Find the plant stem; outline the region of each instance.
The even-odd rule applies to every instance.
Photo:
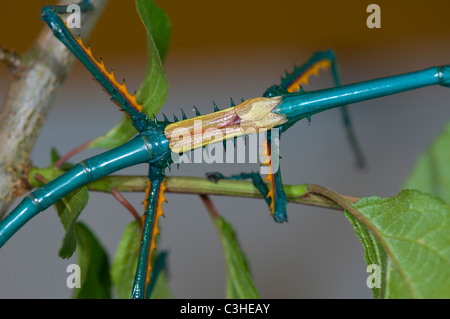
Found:
[[[0,109],[0,139],[1,143],[0,158],[0,218],[4,215],[11,202],[26,191],[27,187],[23,175],[30,162],[30,156],[37,138],[57,93],[75,60],[71,53],[54,37],[51,30],[45,25],[31,49],[23,55],[21,60],[23,69],[19,70],[18,75],[12,79],[3,105]],[[88,36],[108,0],[90,0],[96,9],[82,14],[82,28],[78,31],[83,38]],[[58,3],[62,5],[72,2],[65,0]]]
[[[220,216],[217,209],[216,208],[209,196],[202,194],[204,195],[200,195],[200,197],[204,204],[210,215],[210,216],[213,220],[219,218]]]
[[[55,163],[55,167],[58,168],[59,168],[72,157],[77,154],[87,149],[89,146],[93,141],[93,140],[86,142],[81,145],[80,145],[73,149],[63,156]]]
[[[357,203],[348,199],[350,198],[340,195],[333,191],[323,187],[319,185],[311,184],[309,186],[308,184],[308,189],[311,194],[313,194],[325,197],[332,201],[338,205],[343,209],[348,211],[357,218],[360,219],[361,214],[352,206],[352,203]]]
[[[166,192],[171,193],[193,194],[200,195],[213,195],[252,198],[263,198],[251,181],[229,180],[224,179],[214,183],[206,178],[173,176],[165,178]],[[90,191],[109,192],[114,188],[121,192],[144,192],[147,185],[148,177],[142,176],[111,175],[86,185]],[[292,203],[302,204],[338,210],[342,210],[342,203],[338,203],[334,200],[326,197],[322,194],[319,195],[309,188],[313,185],[302,184],[297,185],[284,185],[288,201]],[[39,174],[43,176],[48,180],[52,180],[65,172],[65,171],[54,168],[31,168],[28,178],[29,186],[34,187],[42,186],[42,183],[36,180],[35,175]],[[351,203],[356,203],[359,198],[342,195],[337,195]]]
[[[126,198],[115,188],[114,187],[111,191],[111,193],[115,199],[116,199],[128,210],[138,223],[142,229],[142,220],[137,211],[136,210]]]

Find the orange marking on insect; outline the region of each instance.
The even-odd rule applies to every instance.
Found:
[[[260,164],[268,167],[268,173],[264,180],[265,181],[269,181],[269,189],[267,197],[271,199],[271,203],[269,207],[272,216],[274,214],[275,184],[273,171],[272,166],[271,154],[267,140],[265,140],[261,146],[264,147],[263,152],[262,150],[261,155],[265,155],[266,156],[265,160]]]
[[[300,86],[303,84],[309,85],[309,76],[314,75],[318,76],[320,72],[320,69],[326,70],[327,69],[331,66],[331,61],[329,60],[321,60],[313,65],[313,66],[296,79],[289,85],[287,89],[289,93],[291,93],[296,92],[300,90]]]
[[[125,84],[119,84],[115,79],[113,71],[107,72],[102,58],[100,63],[93,57],[92,52],[90,46],[85,47],[82,41],[81,36],[75,37],[68,26],[66,22],[60,17],[59,17],[66,27],[68,31],[79,45],[81,48],[89,58],[100,71],[113,85],[116,88],[120,95],[122,95],[133,108],[142,113],[142,105],[138,103],[136,99],[136,95],[131,95],[127,90]],[[121,107],[117,102],[116,104]]]
[[[127,100],[130,105],[138,111],[142,113],[142,105],[138,103],[136,98],[136,94],[131,95],[126,88],[125,79],[121,85],[115,78],[113,70],[112,69],[109,73],[106,69],[103,59],[99,62],[95,59],[92,53],[90,46],[86,48],[83,43],[80,35],[78,38],[74,37],[77,42],[85,53],[90,59],[97,67],[100,71],[113,85],[122,96]]]
[[[156,203],[154,219],[152,230],[152,234],[149,251],[147,267],[146,285],[150,284],[152,266],[151,265],[151,257],[154,250],[156,250],[156,245],[155,238],[156,240],[156,235],[160,234],[158,226],[159,218],[164,215],[162,208],[162,204],[167,201],[164,195],[164,191],[168,188],[165,185],[165,181],[163,180],[160,186],[158,193],[158,197]],[[146,199],[144,202],[146,208],[148,205],[148,199],[150,194],[151,186],[150,182],[148,182],[146,193],[147,194]]]

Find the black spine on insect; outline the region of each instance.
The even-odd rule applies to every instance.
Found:
[[[164,122],[167,123],[169,123],[170,122],[167,117],[164,113],[162,113],[163,119],[164,117]]]
[[[152,113],[154,125],[155,124],[156,126],[159,122],[157,119],[156,115]]]
[[[214,101],[211,103],[213,103],[214,111],[215,112],[221,111],[220,110]]]
[[[193,106],[194,110],[196,114],[196,116],[200,116],[201,114],[197,108],[195,107],[197,106]]]
[[[187,119],[187,117],[183,109],[181,109],[182,119],[185,120]]]

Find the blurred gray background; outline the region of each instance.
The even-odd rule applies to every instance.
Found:
[[[173,52],[169,54],[165,66],[170,85],[169,96],[162,112],[180,115],[180,107],[191,117],[193,104],[203,113],[212,112],[212,100],[222,108],[229,106],[230,96],[236,100],[258,96],[296,63],[301,65],[314,51],[333,47],[339,57],[343,83],[349,83],[416,70],[450,62],[449,25],[443,30],[443,16],[448,10],[448,2],[430,1],[420,7],[405,1],[390,3],[379,1],[382,11],[382,30],[370,30],[365,25],[367,1],[341,1],[336,5],[329,1],[317,1],[304,7],[299,2],[283,1],[273,9],[270,1],[239,6],[235,0],[216,8],[201,1],[193,1],[193,14],[186,17],[185,4],[177,6],[175,1],[159,2],[168,11],[173,23]],[[357,169],[342,127],[339,110],[333,110],[314,116],[310,125],[303,120],[283,135],[281,141],[281,168],[285,184],[315,183],[344,194],[360,197],[374,195],[385,197],[395,195],[401,188],[417,157],[441,130],[450,116],[450,90],[433,87],[356,104],[350,107],[354,125],[369,165],[363,172]],[[250,263],[255,282],[263,298],[371,298],[371,291],[366,285],[367,275],[363,248],[342,212],[292,204],[288,204],[289,224],[276,224],[269,216],[269,212],[263,200],[220,197],[212,197],[218,211],[233,224]],[[219,240],[209,217],[198,196],[167,194],[168,203],[163,206],[166,217],[162,219],[160,249],[169,251],[170,284],[176,298],[223,298],[225,289],[225,268]],[[32,220],[0,250],[0,298],[69,298],[73,292],[66,287],[66,267],[77,259],[62,260],[57,255],[64,233],[55,211],[52,207]],[[62,89],[33,152],[33,165],[44,167],[48,165],[51,146],[62,154],[105,132],[119,121],[121,114],[78,62]],[[110,4],[91,40],[94,55],[114,69],[118,79],[125,78],[130,92],[138,87],[144,73],[145,53],[132,48],[146,48],[142,33],[131,31],[129,39],[114,40],[113,28],[119,25],[127,32],[127,25],[117,12],[136,16],[130,0],[127,11],[116,2]],[[90,201],[80,218],[92,228],[112,258],[125,226],[133,219],[111,195],[91,193]],[[202,176],[207,172],[220,171],[227,175],[259,169],[257,164],[187,164],[172,170],[171,175]],[[331,75],[324,72],[320,78],[314,78],[307,90],[331,86]],[[144,194],[124,194],[141,213]],[[4,96],[9,78],[3,65],[0,69],[0,94]],[[145,175],[148,167],[138,166],[120,173]],[[76,157],[77,161],[100,152],[92,149]],[[0,40],[9,43],[2,30]],[[104,42],[113,42],[114,51]],[[274,31],[264,39],[264,32]],[[36,30],[43,26],[38,20]]]

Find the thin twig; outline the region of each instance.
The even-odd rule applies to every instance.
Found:
[[[56,162],[55,167],[58,168],[59,168],[72,157],[77,154],[85,150],[92,142],[92,140],[91,140],[73,149],[63,156]]]
[[[200,195],[200,197],[205,206],[209,213],[212,218],[215,219],[220,217],[220,215],[218,212],[218,211],[212,201],[208,195],[203,195]]]
[[[385,248],[384,240],[374,225],[364,216],[350,203],[344,198],[340,195],[331,190],[318,185],[311,184],[311,185],[307,186],[311,193],[317,194],[321,196],[324,196],[335,202],[345,210],[346,210],[356,218],[363,224],[382,242]]]
[[[141,227],[142,225],[142,220],[137,211],[136,210],[126,198],[115,188],[114,187],[111,191],[111,193],[115,199],[116,199],[128,210],[138,223]]]
[[[47,184],[49,181],[43,176],[37,173],[38,174],[35,174],[34,178],[43,185]]]
[[[170,193],[225,196],[249,198],[263,198],[252,182],[235,180],[221,180],[216,183],[212,182],[206,178],[172,176],[165,179],[165,184],[167,188],[166,192]],[[112,175],[91,183],[87,185],[88,189],[92,191],[105,192],[110,193],[111,189],[115,188],[121,192],[144,192],[147,186],[148,176]],[[310,185],[302,184],[297,185],[283,185],[289,202],[294,203],[338,210],[343,209],[341,204],[321,194],[311,191]],[[49,180],[52,180],[64,173],[66,171],[49,168],[42,169],[32,168],[28,177],[28,181],[31,187],[37,187],[41,184],[34,181],[37,173],[42,175]],[[342,198],[352,204],[359,202],[360,198],[337,194]]]
[[[321,196],[323,196],[329,199],[334,202],[338,205],[343,209],[348,211],[357,218],[360,219],[361,215],[358,210],[354,208],[350,202],[343,196],[333,191],[319,185],[311,184],[307,186],[311,194],[315,194]]]

